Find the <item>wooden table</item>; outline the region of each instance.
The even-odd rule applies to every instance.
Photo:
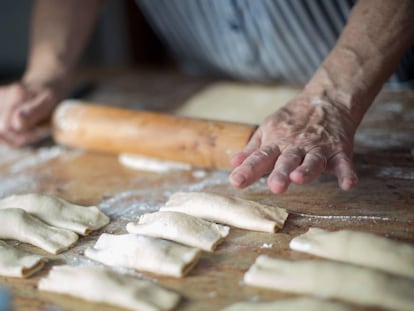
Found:
[[[212,254],[203,253],[200,263],[186,278],[179,280],[135,273],[140,277],[155,279],[162,285],[180,293],[184,298],[177,310],[217,310],[232,303],[244,300],[268,300],[294,296],[283,293],[244,286],[241,282],[244,273],[259,254],[269,254],[273,256],[297,259],[312,257],[289,250],[288,245],[291,238],[305,231],[310,226],[332,229],[345,228],[373,232],[395,239],[414,243],[414,92],[387,92],[382,93],[366,117],[357,134],[355,161],[360,180],[358,187],[350,192],[340,191],[333,176],[322,176],[317,182],[301,187],[291,186],[285,194],[273,195],[268,191],[264,179],[244,191],[232,189],[227,182],[228,174],[224,172],[200,170],[162,174],[134,171],[121,166],[115,156],[67,149],[47,144],[34,149],[13,150],[0,146],[0,195],[5,196],[16,193],[37,192],[52,194],[80,204],[98,204],[112,219],[112,223],[101,231],[82,238],[74,248],[51,261],[45,270],[26,280],[7,278],[0,278],[1,285],[12,290],[14,310],[117,310],[111,306],[93,304],[75,298],[37,291],[36,285],[40,277],[44,276],[52,265],[66,262],[70,264],[91,263],[81,255],[85,248],[93,244],[101,232],[125,233],[124,225],[146,211],[156,210],[173,192],[199,190],[237,196],[283,207],[291,212],[284,229],[276,234],[256,233],[233,229],[228,239]],[[141,71],[137,73],[114,70],[107,74],[84,74],[81,79],[92,79],[99,86],[89,95],[89,99],[128,106],[164,108],[166,104],[178,104],[210,82],[209,80],[189,78],[172,72]],[[38,253],[42,251],[25,245],[24,247]]]

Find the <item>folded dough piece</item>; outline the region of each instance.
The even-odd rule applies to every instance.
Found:
[[[162,160],[153,158],[130,154],[120,154],[118,158],[119,162],[125,166],[137,170],[147,171],[151,172],[164,173],[172,171],[191,170],[192,166],[187,163],[171,161]]]
[[[46,261],[46,257],[30,253],[16,248],[8,244],[3,241],[0,241],[0,275],[8,277],[28,277],[38,271],[42,269]]]
[[[213,251],[219,243],[223,241],[230,231],[230,227],[212,223],[207,221],[184,213],[163,211],[141,215],[139,219],[138,223],[127,223],[127,231],[133,233],[175,241],[187,245],[202,249],[208,251]]]
[[[336,302],[327,301],[311,298],[296,298],[294,299],[288,299],[280,300],[269,302],[240,302],[227,307],[221,311],[275,311],[296,311],[300,310],[313,311],[351,311],[355,309]]]
[[[247,230],[269,232],[275,232],[283,226],[288,214],[286,210],[278,207],[261,204],[256,202],[237,198],[229,198],[214,194],[199,192],[179,192],[172,195],[165,206],[160,209],[162,211],[172,211],[185,213],[193,216],[220,223],[229,225]]]
[[[65,229],[57,228],[50,226],[23,210],[18,208],[6,208],[4,209],[0,209],[0,239],[12,239],[31,244],[53,254],[57,254],[67,249],[75,243],[78,239],[78,235],[71,231]]]
[[[198,261],[201,251],[195,248],[192,248],[168,241],[134,234],[114,235],[104,233],[99,238],[94,247],[91,247],[85,250],[85,255],[92,259],[111,266],[120,266],[150,272],[156,274],[175,277],[182,277],[192,269]]]
[[[20,208],[33,215],[50,225],[70,230],[82,235],[86,235],[92,231],[99,229],[109,223],[110,219],[95,206],[86,207],[70,203],[62,199],[51,196],[39,194],[24,194],[22,195],[13,195],[0,200],[0,209],[7,208]]]
[[[293,239],[290,243],[290,248],[294,250],[308,253],[326,258],[355,264],[375,268],[403,276],[408,276],[414,278],[414,247],[410,245],[385,238],[369,233],[360,232],[348,230],[343,230],[332,232],[317,228],[311,228],[305,233]]]
[[[400,278],[393,275],[376,270],[337,262],[308,260],[293,261],[271,258],[262,254],[244,275],[244,282],[249,285],[296,293],[307,294],[321,297],[338,299],[362,305],[383,307],[395,310],[412,310],[414,303],[414,281],[408,278]]]
[[[39,289],[78,297],[90,301],[104,303],[132,310],[145,311],[171,310],[179,303],[180,295],[167,290],[147,281],[140,280],[130,276],[122,275],[103,267],[89,266],[54,266],[47,277],[41,279],[38,284]]]

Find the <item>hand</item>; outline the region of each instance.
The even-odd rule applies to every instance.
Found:
[[[12,146],[19,147],[40,140],[49,134],[44,129],[35,127],[49,117],[60,99],[59,92],[53,88],[48,86],[31,86],[18,82],[7,86],[0,87],[0,140]]]
[[[270,173],[267,181],[269,189],[276,194],[286,191],[290,183],[305,184],[315,180],[322,172],[331,172],[337,176],[340,187],[345,190],[352,188],[357,182],[357,177],[352,164],[353,146],[353,139],[357,126],[351,117],[345,106],[335,102],[326,97],[313,97],[302,95],[290,102],[283,108],[270,115],[257,130],[244,150],[232,157],[231,163],[234,168],[230,176],[230,183],[237,188],[244,188],[253,183],[265,174]]]

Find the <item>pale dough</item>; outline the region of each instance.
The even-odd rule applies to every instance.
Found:
[[[303,310],[310,311],[351,311],[356,309],[335,302],[327,301],[311,298],[300,298],[279,300],[270,302],[240,302],[227,307],[221,310],[224,311],[299,311]]]
[[[27,277],[42,269],[46,261],[46,257],[30,253],[16,248],[0,240],[0,275],[7,277]]]
[[[171,161],[155,159],[155,158],[146,157],[138,155],[126,154],[120,154],[118,158],[119,162],[123,165],[130,168],[137,170],[146,171],[152,172],[163,173],[174,171],[185,170],[189,170],[193,167],[187,163]]]
[[[320,261],[310,260],[294,261],[271,258],[262,254],[244,275],[244,282],[249,285],[296,293],[313,295],[319,297],[338,299],[362,305],[383,307],[395,310],[413,310],[414,302],[414,282],[408,278],[402,278],[373,269],[365,268],[353,265],[330,261]]]
[[[91,247],[85,250],[85,255],[92,259],[111,266],[120,266],[167,276],[178,277],[182,277],[190,271],[197,263],[200,255],[200,250],[181,245],[173,242],[134,234],[115,235],[107,234],[102,234],[99,238],[94,247]]]
[[[20,208],[37,217],[46,223],[53,226],[70,230],[78,233],[82,235],[86,235],[91,231],[99,229],[109,223],[109,218],[100,211],[97,207],[93,206],[86,207],[73,204],[61,199],[51,196],[39,194],[24,194],[22,195],[13,195],[0,200],[0,209],[7,208]]]
[[[19,208],[6,208],[4,209],[0,209],[0,239],[12,239],[31,244],[53,254],[57,254],[67,249],[75,243],[78,239],[78,235],[71,231],[65,229],[57,228],[47,225],[37,218]]]
[[[93,266],[79,266],[75,267],[67,266],[54,266],[47,277],[43,278],[39,281],[38,288],[42,290],[59,293],[81,298],[90,301],[104,303],[132,310],[143,311],[171,310],[179,303],[180,297],[178,294],[167,290],[147,281],[140,280],[131,276],[123,275],[114,272],[106,268]]]
[[[317,228],[311,228],[308,232],[293,239],[290,243],[290,248],[294,250],[308,253],[330,259],[342,261],[364,266],[372,267],[392,273],[398,274],[402,276],[408,276],[414,278],[414,247],[410,245],[385,238],[369,233],[359,232],[348,230],[343,230],[332,232]]]
[[[290,100],[299,94],[300,90],[292,87],[271,85],[261,85],[244,83],[228,82],[221,82],[212,85],[198,93],[173,112],[178,115],[182,116],[216,120],[237,122],[255,124],[260,124],[267,116],[283,106]]]
[[[160,209],[162,211],[173,211],[185,213],[193,216],[220,223],[229,225],[247,230],[269,232],[273,233],[283,226],[288,214],[286,210],[278,207],[261,204],[256,202],[237,198],[224,197],[219,195],[201,192],[177,192],[170,197],[165,206]]]
[[[208,251],[213,251],[219,243],[223,241],[230,231],[230,227],[212,223],[207,221],[184,213],[162,211],[158,212],[145,214],[140,217],[138,223],[127,223],[127,231],[131,233],[135,233],[174,241]]]

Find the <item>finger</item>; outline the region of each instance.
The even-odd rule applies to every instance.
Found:
[[[358,182],[358,178],[353,166],[351,159],[345,154],[341,152],[337,154],[328,161],[328,167],[334,172],[337,177],[339,186],[344,190],[348,190],[355,186]]]
[[[231,160],[230,158],[230,163],[233,168],[234,168],[242,164],[245,159],[253,152],[258,149],[259,149],[261,142],[261,135],[258,129],[255,132],[242,152],[239,152],[232,156]]]
[[[56,104],[55,98],[48,91],[44,91],[36,97],[27,102],[23,105],[16,109],[12,116],[11,123],[12,129],[15,131],[26,131],[39,123],[48,117]]]
[[[316,179],[326,168],[327,161],[324,155],[319,151],[311,151],[307,153],[301,165],[291,172],[289,178],[290,176],[291,181],[297,184],[305,184],[310,182]]]
[[[273,167],[276,160],[280,154],[280,151],[277,145],[269,145],[271,146],[266,146],[252,153],[245,159],[241,165],[234,169],[230,176],[230,183],[235,187],[239,188],[243,188],[251,184],[257,180],[266,173],[270,172]]]
[[[12,131],[9,131],[5,133],[1,133],[0,136],[0,140],[5,143],[13,147],[19,147],[37,142],[49,136],[50,134],[51,133],[44,129],[38,129],[40,130],[35,129],[37,130],[33,130],[25,132],[21,132],[17,133]]]
[[[277,160],[273,170],[268,179],[268,186],[271,191],[275,193],[280,193],[285,191],[288,187],[290,183],[290,179],[289,174],[294,170],[301,164],[305,153],[301,150],[296,148],[292,148],[282,152],[282,153]]]

